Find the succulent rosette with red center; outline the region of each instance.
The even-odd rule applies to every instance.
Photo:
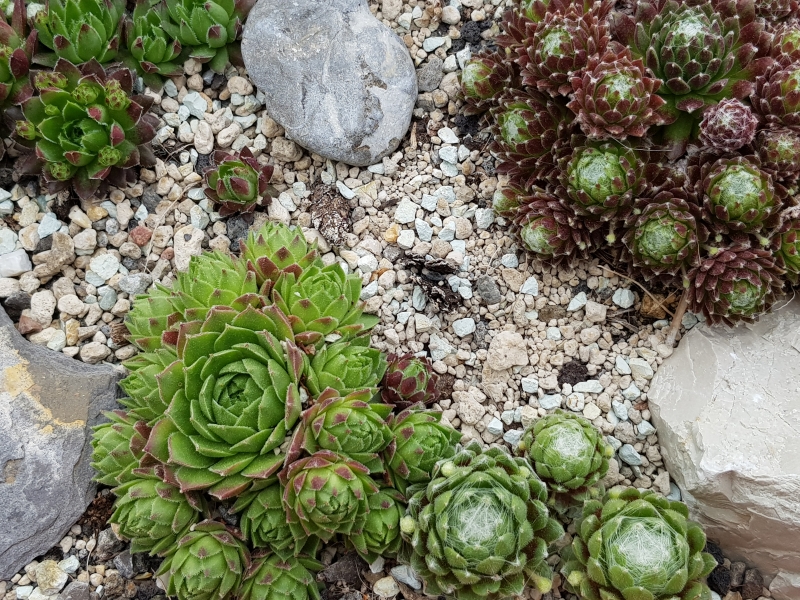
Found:
[[[275,168],[271,165],[260,165],[248,148],[244,147],[237,155],[230,155],[224,151],[216,151],[215,156],[216,166],[205,172],[206,195],[220,206],[220,216],[227,216],[240,212],[252,212],[258,206],[263,206],[266,199],[278,196],[278,191],[268,183],[272,177]]]

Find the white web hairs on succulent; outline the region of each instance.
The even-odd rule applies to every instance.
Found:
[[[621,523],[613,535],[604,540],[605,551],[603,554],[607,570],[616,565],[627,571],[632,577],[635,585],[641,586],[655,594],[661,593],[672,575],[687,564],[689,550],[687,541],[659,517],[617,517]]]
[[[594,444],[587,438],[583,429],[579,424],[572,422],[561,422],[557,434],[549,439],[549,443],[544,450],[544,457],[547,464],[554,465],[561,465],[570,470],[581,465],[592,458],[594,451]]]

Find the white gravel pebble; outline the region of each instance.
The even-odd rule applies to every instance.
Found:
[[[612,300],[615,304],[624,309],[630,308],[634,304],[635,300],[635,295],[631,290],[627,289],[617,289],[613,295]]]
[[[416,217],[416,212],[419,207],[418,205],[407,198],[403,198],[397,206],[394,218],[397,223],[406,224],[413,222]]]
[[[585,292],[581,292],[573,297],[568,306],[567,311],[573,312],[581,309],[585,307],[587,303],[587,296]]]
[[[464,337],[471,334],[475,332],[476,326],[475,322],[473,318],[470,317],[468,318],[459,319],[453,322],[453,329],[456,334],[460,337]]]

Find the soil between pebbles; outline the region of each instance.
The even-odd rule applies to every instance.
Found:
[[[264,112],[259,94],[241,69],[215,75],[191,59],[184,64],[185,74],[152,95],[161,121],[154,144],[159,161],[154,170],[142,170],[139,182],[125,190],[113,190],[105,201],[84,211],[63,196],[49,198],[29,178],[0,191],[0,213],[5,223],[0,240],[0,299],[28,339],[88,363],[124,361],[136,352],[124,339],[122,323],[134,296],[156,281],[169,286],[176,269],[185,268],[191,256],[207,249],[238,251],[239,240],[266,218],[302,227],[309,239],[317,239],[326,261],[362,274],[367,311],[382,317],[371,338],[374,346],[388,352],[428,352],[436,371],[452,382],[452,390],[435,407],[468,438],[513,447],[530,421],[559,407],[585,415],[618,450],[605,483],[631,485],[678,497],[664,466],[647,405],[649,383],[662,360],[672,352],[664,344],[669,316],[636,286],[597,260],[553,268],[531,258],[491,210],[492,193],[505,182],[497,176],[477,119],[460,116],[458,70],[480,46],[491,44],[507,0],[465,0],[443,8],[437,0],[370,2],[370,8],[402,37],[418,67],[421,91],[410,131],[395,155],[365,169],[332,163],[305,151],[283,136],[283,130]],[[63,599],[82,600],[97,596],[147,599],[164,593],[151,577],[158,563],[130,554],[106,526],[111,498],[105,489],[58,547],[0,586],[0,600],[43,600],[35,582],[37,562],[52,558],[75,581],[89,584],[61,590]],[[282,193],[263,213],[221,219],[202,192],[202,170],[214,150],[246,147],[275,168],[273,183]],[[387,570],[366,574],[362,591],[393,591]],[[361,591],[356,580],[342,586],[330,585],[330,599]],[[323,556],[328,564],[339,559],[329,548]],[[698,319],[688,314],[683,324],[690,328]],[[412,589],[401,583],[405,597],[415,597]]]

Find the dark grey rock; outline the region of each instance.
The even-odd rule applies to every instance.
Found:
[[[496,283],[490,276],[482,275],[476,280],[476,291],[486,305],[498,304],[502,298],[500,291]]]
[[[359,166],[372,165],[394,152],[407,131],[417,96],[417,81],[413,64],[406,47],[400,38],[370,13],[366,0],[294,0],[259,0],[248,16],[242,40],[242,55],[250,77],[265,96],[265,104],[268,114],[285,129],[287,137],[321,156]]]
[[[0,580],[9,579],[23,566],[58,543],[95,496],[94,472],[90,465],[91,449],[91,427],[102,420],[101,412],[116,407],[118,371],[110,366],[91,366],[28,342],[21,337],[4,311],[0,309]]]
[[[428,63],[421,68],[417,73],[418,87],[420,92],[431,92],[437,89],[443,78],[443,61],[435,55],[430,57]]]
[[[95,550],[95,557],[97,561],[102,562],[108,561],[122,551],[125,547],[125,543],[116,536],[110,526],[99,533]]]
[[[89,583],[74,581],[67,585],[67,587],[57,596],[58,600],[90,600],[91,589]]]
[[[150,213],[155,213],[156,208],[162,199],[158,194],[151,190],[145,190],[141,198],[141,201]]]
[[[128,549],[126,549],[114,558],[113,563],[115,567],[123,578],[128,579],[132,579],[135,574],[132,555]]]

